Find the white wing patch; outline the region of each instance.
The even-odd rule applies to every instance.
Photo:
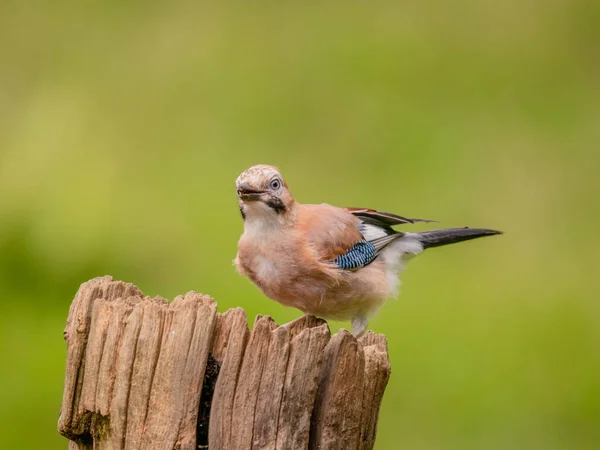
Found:
[[[372,241],[379,238],[387,236],[387,233],[381,228],[375,225],[363,223],[360,226],[360,231],[364,238],[368,241]]]

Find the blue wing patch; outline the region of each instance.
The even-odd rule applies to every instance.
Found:
[[[363,239],[356,244],[343,255],[340,255],[332,261],[340,268],[346,270],[351,270],[366,266],[372,262],[377,257],[377,251],[374,245],[370,242]]]

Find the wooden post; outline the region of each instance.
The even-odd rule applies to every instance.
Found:
[[[246,313],[238,307],[219,315],[215,302],[210,297],[192,292],[178,297],[171,303],[161,298],[147,298],[133,285],[102,276],[82,284],[71,305],[64,334],[68,346],[63,400],[58,427],[60,433],[70,439],[69,449],[200,449],[223,450],[346,449],[367,450],[373,448],[380,404],[390,373],[385,336],[369,332],[358,340],[343,329],[331,339],[327,322],[307,315],[285,326],[277,326],[269,316],[258,316],[252,330],[248,329]]]

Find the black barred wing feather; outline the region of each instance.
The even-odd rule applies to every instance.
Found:
[[[340,268],[346,270],[354,270],[369,264],[376,258],[377,254],[376,246],[370,242],[363,239],[357,243],[344,254],[338,256],[333,262]]]
[[[369,240],[363,239],[358,242],[343,254],[336,257],[332,262],[336,264],[340,268],[346,270],[355,270],[368,265],[375,260],[378,255],[388,244],[404,235],[404,233],[396,232],[391,234]]]

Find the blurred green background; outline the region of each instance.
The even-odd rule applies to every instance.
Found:
[[[214,296],[221,311],[242,305],[250,316],[269,313],[281,324],[299,315],[266,298],[231,266],[242,229],[233,181],[247,167],[261,162],[279,166],[298,201],[376,208],[410,216],[438,219],[443,226],[482,226],[504,230],[506,235],[433,250],[413,261],[403,277],[403,295],[387,303],[370,327],[387,335],[393,371],[380,416],[377,449],[600,449],[600,310],[598,295],[600,244],[600,6],[596,1],[557,0],[424,2],[410,1],[380,3],[354,2],[321,4],[281,2],[208,6],[195,2],[1,2],[0,21],[0,447],[66,449],[67,442],[56,431],[63,382],[65,350],[62,331],[71,299],[83,280],[106,274],[137,284],[146,294],[171,298],[192,289]]]

